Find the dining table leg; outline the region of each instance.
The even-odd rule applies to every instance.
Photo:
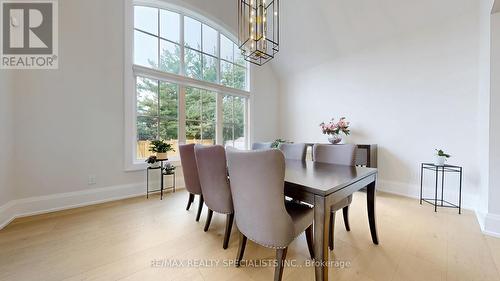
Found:
[[[315,281],[328,281],[328,273],[329,251],[328,247],[330,216],[330,205],[326,204],[326,197],[315,195],[314,204],[314,241],[315,263]]]
[[[379,244],[376,226],[375,204],[376,182],[374,181],[367,186],[367,207],[369,223],[370,230],[373,243],[377,245]]]

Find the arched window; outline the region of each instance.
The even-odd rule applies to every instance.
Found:
[[[133,6],[133,50],[132,67],[135,80],[134,107],[134,161],[138,161],[147,157],[151,154],[148,150],[150,141],[156,139],[163,139],[172,144],[177,149],[179,143],[219,144],[245,148],[248,140],[248,99],[250,95],[249,82],[249,65],[243,58],[237,46],[231,39],[231,35],[196,14],[174,9],[146,5],[142,4]],[[178,153],[170,153],[169,158],[176,158]]]

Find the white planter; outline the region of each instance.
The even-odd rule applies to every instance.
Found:
[[[149,167],[152,168],[159,168],[160,166],[160,162],[156,162],[152,164],[149,164]]]
[[[447,159],[445,156],[440,156],[436,155],[435,158],[435,165],[440,166],[446,165],[445,164],[445,163]]]

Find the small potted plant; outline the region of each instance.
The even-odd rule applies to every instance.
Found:
[[[332,117],[331,122],[327,123],[324,122],[320,124],[320,127],[323,133],[324,134],[329,136],[328,141],[333,144],[340,144],[342,141],[342,134],[346,135],[346,136],[350,134],[350,128],[349,130],[350,122],[347,121],[345,117],[342,117],[342,119],[341,117],[337,123]]]
[[[278,149],[281,145],[281,144],[285,143],[289,143],[289,141],[282,139],[276,139],[276,141],[275,139],[271,145],[271,148]]]
[[[443,166],[447,160],[447,159],[451,157],[451,155],[447,154],[442,150],[440,149],[436,149],[436,152],[435,165],[439,166]]]
[[[162,140],[152,140],[150,146],[149,151],[156,153],[156,156],[157,160],[167,160],[168,158],[167,153],[170,151],[175,151],[172,146],[172,145]]]
[[[167,162],[164,167],[165,174],[168,175],[174,174],[176,168],[172,163],[168,162]]]
[[[144,161],[147,163],[148,163],[150,168],[159,168],[160,164],[161,163],[157,161],[157,157],[153,155],[149,157]]]

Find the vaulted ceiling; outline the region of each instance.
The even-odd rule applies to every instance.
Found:
[[[366,49],[395,37],[409,35],[417,30],[442,24],[455,18],[466,12],[476,11],[478,6],[476,0],[334,0],[316,0],[312,1],[296,0],[281,0],[281,24],[280,51],[273,63],[273,67],[280,76],[299,71],[304,68],[311,67],[326,61],[347,55],[361,49]]]

